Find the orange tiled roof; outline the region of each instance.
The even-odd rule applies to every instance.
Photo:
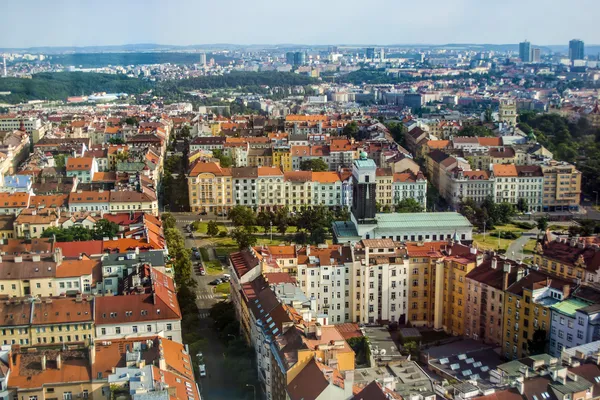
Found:
[[[493,171],[495,176],[498,177],[517,177],[518,175],[516,166],[513,164],[494,164],[493,167]]]
[[[93,157],[70,157],[67,161],[66,167],[67,171],[76,171],[87,170],[91,169],[93,162]]]
[[[339,174],[336,172],[329,171],[327,172],[314,172],[312,173],[312,177],[313,181],[321,183],[333,183],[341,181]]]

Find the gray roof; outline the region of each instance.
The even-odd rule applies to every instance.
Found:
[[[147,263],[153,266],[164,266],[165,264],[164,254],[162,250],[158,251],[151,251],[141,252],[136,257],[136,254],[132,252],[128,253],[116,253],[103,255],[102,262],[102,266],[122,265],[131,266],[142,263]]]
[[[455,228],[463,227],[467,228],[472,226],[468,220],[462,215],[456,212],[444,212],[428,213],[425,212],[421,213],[382,213],[376,214],[378,228],[388,229],[393,228],[419,228],[442,229],[450,227]]]

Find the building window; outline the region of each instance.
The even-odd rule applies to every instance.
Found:
[[[116,327],[115,330],[116,334],[121,334],[121,329],[120,327]]]

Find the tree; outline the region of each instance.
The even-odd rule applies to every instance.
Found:
[[[402,146],[404,146],[405,142],[405,138],[406,128],[402,123],[398,122],[392,122],[385,124],[395,142]]]
[[[282,235],[285,234],[290,223],[289,211],[287,207],[281,207],[283,208],[278,208],[274,215],[274,222],[277,227],[277,231]]]
[[[542,354],[546,352],[547,336],[547,332],[542,329],[536,329],[533,334],[532,339],[527,341],[527,346],[529,355],[537,355]]]
[[[208,222],[207,227],[207,235],[213,237],[218,235],[219,233],[219,227],[216,221],[212,220]]]
[[[109,137],[108,143],[114,145],[121,145],[125,144],[125,142],[122,138],[118,137],[111,137],[110,139]],[[135,124],[130,124],[133,125]]]
[[[303,171],[324,172],[330,170],[326,162],[319,158],[318,157],[317,159],[310,159],[301,161],[300,165],[300,169]]]
[[[238,248],[241,250],[255,245],[257,241],[256,237],[253,233],[253,227],[237,227],[231,232],[231,236],[238,245]]]
[[[117,152],[115,159],[119,162],[125,162],[128,160],[129,156],[129,152],[127,151],[123,151],[121,152]]]
[[[359,139],[358,138],[360,130],[358,124],[354,121],[353,121],[343,127],[343,134],[349,138]]]
[[[216,150],[213,150],[213,157],[219,159],[220,165],[220,166],[224,168],[228,168],[232,166],[233,162],[232,158],[223,154],[222,150],[218,149],[214,149]]]
[[[163,230],[165,230],[165,231],[170,228],[175,228],[176,226],[176,221],[172,214],[170,213],[164,213],[161,215],[161,219],[163,224]]]
[[[493,120],[492,111],[490,107],[487,107],[484,113],[484,119],[485,123],[489,123],[493,122]]]
[[[260,211],[257,216],[256,219],[257,225],[258,225],[264,228],[265,235],[267,233],[269,229],[272,225],[274,220],[274,214],[270,211]]]
[[[94,227],[94,231],[93,235],[95,240],[101,240],[106,237],[112,238],[118,235],[119,229],[119,225],[113,222],[106,219],[101,219],[97,221]]]
[[[548,228],[548,220],[546,217],[542,217],[537,220],[537,228],[539,231],[538,236],[538,240],[539,238],[539,234],[545,232]]]
[[[419,349],[418,344],[414,341],[408,341],[402,345],[407,355],[411,355],[413,356],[417,355],[418,349]]]
[[[86,241],[93,240],[92,231],[82,226],[73,226],[68,228],[52,227],[47,229],[40,235],[44,238],[51,238],[55,237],[57,242],[63,242]]]
[[[232,222],[235,227],[243,226],[248,227],[256,225],[256,217],[255,213],[251,208],[244,206],[239,205],[232,208],[229,212],[229,218]]]
[[[485,126],[481,125],[470,125],[465,127],[458,132],[458,136],[462,136],[483,137],[489,137],[494,136],[493,132]]]
[[[422,205],[419,202],[412,198],[405,198],[396,204],[395,211],[399,213],[415,213],[422,212],[424,209]]]
[[[528,211],[528,204],[526,199],[522,197],[521,196],[518,200],[517,205],[517,209],[521,212],[523,213]]]
[[[53,157],[54,159],[55,167],[61,169],[65,167],[66,163],[66,156],[63,154],[58,154]]]

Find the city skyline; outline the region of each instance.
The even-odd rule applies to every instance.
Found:
[[[567,4],[557,1],[518,3],[514,0],[498,4],[483,4],[470,0],[464,0],[450,5],[439,0],[434,0],[427,8],[426,17],[420,4],[380,1],[367,3],[341,3],[334,1],[324,3],[310,0],[301,8],[270,1],[251,6],[238,0],[225,4],[194,2],[187,0],[166,3],[155,0],[147,2],[110,0],[101,4],[83,4],[70,0],[63,2],[61,6],[37,0],[25,1],[3,6],[6,31],[20,34],[0,37],[0,48],[21,48],[55,46],[102,46],[141,43],[152,43],[172,45],[190,45],[205,43],[263,44],[267,45],[287,43],[320,45],[335,44],[369,45],[395,43],[425,45],[434,45],[450,43],[471,43],[494,44],[518,43],[526,39],[535,44],[562,45],[577,37],[590,45],[600,42],[600,33],[595,28],[593,16],[600,10],[600,5],[583,0]],[[530,16],[538,12],[542,5],[546,13],[545,18],[531,25]],[[187,23],[177,23],[183,16],[198,16]],[[497,21],[509,22],[490,24],[490,15]],[[22,29],[25,15],[27,19],[26,29]],[[556,24],[557,19],[571,22]],[[375,15],[371,18],[364,18],[371,13]]]

